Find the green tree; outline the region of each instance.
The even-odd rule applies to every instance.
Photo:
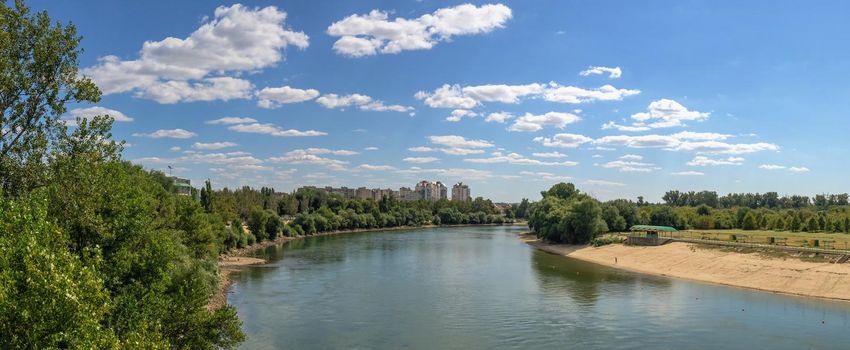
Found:
[[[808,219],[806,228],[808,232],[816,232],[819,230],[820,226],[816,217],[814,216],[813,216]]]
[[[212,196],[213,192],[211,187],[211,183],[209,179],[207,179],[204,186],[201,190],[200,195],[200,199],[201,205],[207,213],[211,213],[213,210]]]
[[[758,228],[756,223],[756,219],[752,213],[747,213],[744,217],[741,223],[741,228],[745,230],[754,230]]]
[[[66,102],[98,102],[100,97],[100,91],[90,80],[78,74],[78,56],[83,51],[79,47],[80,38],[74,26],[53,23],[45,11],[33,15],[23,1],[17,0],[12,8],[0,2],[0,114],[0,186],[0,190],[9,195],[19,195],[47,184],[45,158],[59,136],[67,132],[63,122],[58,119],[66,112]]]

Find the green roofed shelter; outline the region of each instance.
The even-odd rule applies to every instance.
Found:
[[[672,227],[666,226],[639,225],[634,225],[629,229],[630,231],[651,232],[677,232],[678,230]]]

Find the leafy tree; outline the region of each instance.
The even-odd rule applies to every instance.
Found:
[[[756,220],[752,213],[747,213],[744,217],[741,224],[741,228],[745,230],[754,230],[758,228],[756,222]]]
[[[531,205],[529,212],[529,225],[536,233],[538,237],[554,242],[558,242],[574,244],[585,244],[591,241],[595,236],[608,230],[602,215],[602,209],[598,202],[594,199],[577,191],[573,184],[560,183],[543,192],[543,199]]]
[[[83,51],[79,47],[80,38],[74,26],[53,23],[46,12],[33,14],[23,1],[17,0],[13,8],[0,2],[0,190],[9,195],[19,195],[47,184],[44,159],[55,144],[58,137],[66,133],[65,123],[58,119],[66,112],[66,102],[98,102],[100,97],[100,91],[90,80],[78,74],[78,56]]]
[[[817,219],[813,216],[808,219],[808,220],[806,228],[808,232],[815,232],[819,230],[820,226]]]
[[[204,186],[201,190],[200,195],[200,199],[201,205],[208,214],[213,211],[212,204],[212,196],[213,190],[212,192],[211,184],[209,179],[207,179]]]

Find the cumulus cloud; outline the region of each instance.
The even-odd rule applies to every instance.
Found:
[[[788,169],[788,170],[795,173],[801,173],[808,172],[811,170],[805,167],[799,167],[793,166]]]
[[[465,162],[487,164],[505,163],[523,165],[543,165],[552,166],[556,165],[563,166],[574,166],[579,163],[571,161],[555,162],[550,162],[527,158],[517,153],[510,153],[504,154],[500,152],[493,152],[490,158],[472,158],[464,159]]]
[[[616,169],[622,172],[651,172],[659,169],[654,164],[642,162],[621,160],[615,160],[600,165],[601,167],[609,169]]]
[[[616,78],[620,78],[622,74],[622,70],[618,67],[611,68],[607,67],[599,66],[594,67],[590,67],[586,70],[582,71],[579,73],[581,76],[585,76],[601,74],[608,74],[608,77],[613,79]]]
[[[409,19],[398,17],[391,20],[388,12],[376,10],[364,15],[355,14],[333,23],[327,29],[328,34],[339,38],[333,45],[334,52],[349,57],[360,57],[381,54],[394,54],[407,50],[427,50],[443,41],[449,41],[455,36],[487,33],[502,27],[512,16],[512,10],[503,4],[489,4],[478,7],[470,4],[464,4],[459,6],[443,8],[417,18]]]
[[[668,99],[662,99],[651,102],[647,108],[647,112],[642,112],[631,115],[631,119],[634,121],[632,125],[621,125],[612,121],[603,124],[602,129],[614,129],[629,132],[635,132],[646,131],[652,129],[686,126],[685,122],[692,121],[702,121],[706,120],[710,117],[710,113],[688,110],[686,107],[674,100]]]
[[[134,133],[131,135],[137,137],[160,138],[171,138],[184,139],[194,137],[198,135],[194,133],[183,129],[177,128],[179,129],[162,129],[149,133]]]
[[[83,108],[79,108],[73,109],[68,112],[73,119],[69,119],[75,121],[76,118],[85,119],[90,119],[96,116],[103,116],[108,115],[117,122],[132,122],[134,119],[117,110],[107,108],[99,106],[92,106],[94,107]]]
[[[465,117],[473,117],[478,116],[478,114],[474,112],[469,110],[460,109],[456,109],[452,111],[452,112],[447,118],[446,116],[446,121],[454,122],[458,122],[464,118]]]
[[[314,154],[318,155],[323,154],[328,154],[342,156],[348,156],[355,155],[359,154],[359,152],[348,150],[341,149],[339,150],[335,150],[324,148],[306,148],[308,149],[298,150],[304,152],[308,154]]]
[[[767,143],[729,143],[719,141],[727,139],[730,135],[715,133],[682,132],[669,135],[659,135],[655,134],[634,136],[630,135],[619,135],[605,136],[595,140],[596,144],[614,146],[623,146],[631,148],[661,148],[673,151],[683,151],[707,154],[744,154],[765,151],[775,151],[779,149],[778,145]]]
[[[495,112],[487,115],[486,119],[485,117],[485,122],[489,122],[504,123],[508,120],[513,118],[514,116],[512,114],[505,112]]]
[[[619,158],[619,159],[628,160],[638,160],[638,161],[643,159],[643,156],[631,154],[627,154],[620,157]]]
[[[279,157],[272,157],[266,160],[271,163],[294,164],[307,164],[323,166],[331,170],[341,171],[345,169],[345,165],[349,162],[323,157],[319,155],[314,151],[301,149],[290,151]]]
[[[521,98],[541,98],[550,102],[574,104],[596,101],[616,101],[621,100],[625,97],[639,94],[640,90],[618,89],[608,84],[596,89],[586,89],[573,86],[565,86],[552,82],[546,84],[537,83],[521,85],[506,85],[502,84],[494,85],[465,86],[444,84],[432,92],[424,91],[417,92],[414,97],[422,101],[431,108],[471,109],[486,102],[494,102],[514,104],[520,102]]]
[[[419,164],[431,163],[434,162],[439,161],[439,158],[433,157],[407,157],[403,159],[401,159],[405,162]]]
[[[252,133],[265,134],[278,137],[305,137],[324,136],[328,133],[314,130],[308,130],[304,131],[292,129],[284,129],[273,124],[252,123],[250,124],[235,124],[228,127],[229,130],[244,133]]]
[[[192,148],[196,149],[205,150],[216,150],[224,148],[233,147],[237,146],[237,144],[232,142],[219,142],[205,143],[197,142],[192,145]]]
[[[326,94],[316,99],[316,102],[326,108],[333,109],[343,109],[347,107],[355,107],[365,111],[373,111],[382,112],[389,111],[413,113],[414,107],[399,105],[386,105],[383,101],[375,100],[370,96],[358,94],[343,95],[331,94]]]
[[[555,112],[550,112],[540,115],[535,115],[528,113],[520,117],[507,130],[519,132],[532,132],[541,130],[546,126],[562,129],[567,125],[579,121],[579,117],[571,113]]]
[[[723,159],[713,159],[703,156],[695,156],[692,160],[687,163],[687,165],[692,166],[709,166],[732,165],[741,165],[745,159],[740,157],[731,157]]]
[[[232,117],[224,117],[218,119],[210,120],[206,120],[205,124],[217,125],[222,124],[227,125],[236,124],[240,124],[255,123],[258,121],[252,118]]]
[[[479,148],[489,148],[494,146],[491,142],[483,140],[475,140],[473,139],[469,140],[461,136],[455,135],[444,135],[442,136],[429,136],[428,138],[431,143],[452,148],[470,148],[474,149]]]
[[[579,134],[559,133],[550,138],[544,137],[535,137],[533,141],[540,143],[544,146],[548,147],[571,148],[575,148],[583,144],[594,141],[590,138]]]
[[[552,151],[554,152],[536,152],[531,154],[535,157],[542,158],[560,158],[567,157],[567,155],[556,151]]]
[[[258,99],[257,106],[268,109],[281,107],[284,104],[298,103],[311,100],[319,96],[319,91],[312,89],[303,89],[293,88],[289,86],[285,86],[281,87],[267,87],[255,92]]]
[[[474,169],[455,168],[439,169],[431,169],[415,167],[410,167],[412,168],[397,170],[396,172],[403,175],[414,175],[418,176],[424,174],[430,174],[437,177],[461,180],[465,181],[470,180],[482,180],[494,177],[491,171]]]
[[[134,92],[137,97],[152,99],[161,103],[172,103],[187,101],[227,100],[237,98],[250,98],[252,86],[248,81],[220,75],[232,72],[242,72],[253,71],[275,65],[283,59],[282,50],[290,45],[304,50],[310,43],[307,34],[287,30],[284,25],[287,14],[273,6],[262,8],[253,8],[237,4],[228,7],[219,7],[215,10],[213,19],[204,23],[185,39],[169,37],[160,41],[148,41],[143,44],[139,57],[133,60],[122,60],[115,56],[101,57],[97,65],[80,70],[82,74],[91,77],[106,95],[125,92]]]
[[[219,166],[225,166],[229,168],[239,167],[242,170],[246,170],[246,166],[256,166],[264,162],[254,157],[250,153],[244,152],[210,153],[189,152],[180,157],[174,158],[170,158],[148,157],[136,159],[133,161],[144,164],[209,164]]]
[[[412,147],[408,148],[408,151],[415,152],[432,152],[437,150],[435,149],[430,147],[422,146],[418,146],[416,147]]]

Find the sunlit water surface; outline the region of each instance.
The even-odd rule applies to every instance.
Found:
[[[516,235],[523,227],[500,226],[427,229],[342,235],[302,239],[263,251],[259,255],[269,259],[271,264],[237,273],[227,301],[236,307],[248,338],[242,349],[532,349],[555,348],[586,349],[850,349],[850,303],[803,298],[631,273],[537,251],[519,241]]]

